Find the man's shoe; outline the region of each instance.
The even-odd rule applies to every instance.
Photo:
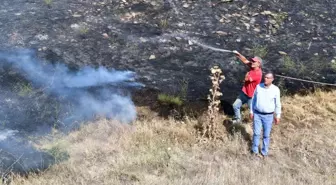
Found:
[[[268,157],[268,155],[261,154],[262,158],[262,159],[266,160]]]
[[[257,159],[258,160],[262,158],[262,156],[258,153],[253,153],[252,151],[251,155],[251,159]]]

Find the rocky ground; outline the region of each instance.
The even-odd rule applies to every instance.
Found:
[[[1,49],[6,50],[18,48],[32,48],[37,50],[40,57],[51,61],[65,63],[75,68],[79,66],[88,65],[97,66],[101,65],[122,70],[131,70],[137,72],[140,81],[150,87],[173,93],[178,92],[181,81],[188,82],[189,98],[196,98],[203,97],[207,92],[209,67],[219,63],[225,74],[226,78],[223,87],[227,98],[235,97],[240,87],[245,68],[236,59],[232,54],[215,52],[201,47],[192,43],[189,39],[197,39],[201,42],[213,46],[226,49],[235,49],[248,56],[255,54],[261,55],[265,61],[265,67],[280,73],[296,77],[321,81],[335,83],[336,65],[335,61],[336,45],[335,41],[336,29],[334,20],[336,5],[335,1],[329,0],[316,1],[310,0],[291,1],[263,0],[246,1],[242,0],[219,0],[183,1],[167,0],[163,1],[155,0],[150,1],[124,0],[94,0],[90,1],[78,0],[3,0],[0,10]],[[294,83],[295,88],[301,87],[306,84]],[[292,82],[286,81],[282,84],[293,86]]]

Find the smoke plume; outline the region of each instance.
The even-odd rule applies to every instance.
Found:
[[[94,68],[86,66],[77,70],[72,70],[65,65],[60,63],[51,64],[49,61],[44,61],[36,57],[34,52],[30,50],[18,50],[9,52],[0,52],[0,124],[0,161],[8,161],[5,163],[0,163],[0,172],[7,170],[12,158],[15,160],[19,157],[21,162],[19,166],[24,167],[18,170],[19,171],[34,168],[38,166],[46,166],[38,163],[41,159],[35,155],[44,156],[28,145],[24,142],[28,136],[46,134],[53,128],[63,129],[67,131],[77,126],[82,122],[91,120],[97,117],[102,117],[117,120],[124,123],[128,123],[132,121],[136,118],[136,112],[135,107],[129,95],[128,90],[135,87],[141,87],[142,85],[135,82],[135,73],[130,71],[119,71],[102,67]]]
[[[136,115],[135,108],[130,98],[126,96],[126,97],[120,95],[115,87],[118,86],[139,86],[140,84],[135,83],[134,80],[135,75],[134,72],[128,71],[123,71],[109,70],[104,67],[99,67],[95,69],[91,67],[84,67],[75,72],[70,70],[68,67],[63,64],[58,64],[52,65],[39,60],[35,57],[33,51],[29,50],[22,50],[14,52],[6,53],[0,52],[0,60],[3,65],[11,65],[11,68],[20,72],[24,77],[28,79],[35,88],[42,88],[46,92],[63,98],[63,100],[70,101],[74,107],[71,108],[75,110],[70,117],[78,119],[90,119],[93,115],[98,115],[119,120],[122,122],[129,122],[135,119]],[[94,93],[90,92],[90,88],[97,88]],[[69,119],[69,117],[65,117],[64,120]]]

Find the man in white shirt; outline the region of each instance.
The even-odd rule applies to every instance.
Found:
[[[281,112],[280,91],[278,87],[272,83],[274,79],[274,74],[271,72],[266,72],[264,78],[264,83],[259,84],[256,88],[252,100],[250,107],[250,116],[253,121],[253,134],[252,149],[252,153],[258,155],[259,153],[259,141],[262,128],[263,130],[263,146],[261,152],[263,156],[268,156],[268,151],[270,140],[270,135],[274,119],[275,124],[279,124],[280,120]],[[275,113],[276,117],[273,117]]]

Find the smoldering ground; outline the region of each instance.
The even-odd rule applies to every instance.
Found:
[[[12,169],[18,171],[25,171],[38,168],[45,168],[48,164],[53,162],[47,154],[37,151],[27,144],[27,138],[31,136],[38,136],[48,134],[54,128],[64,131],[68,131],[78,126],[83,122],[98,117],[103,117],[118,120],[123,123],[128,123],[132,121],[136,118],[136,112],[135,107],[128,93],[127,89],[141,87],[141,84],[135,82],[136,76],[134,72],[128,71],[119,71],[102,67],[93,68],[88,66],[74,70],[70,69],[59,61],[54,61],[54,64],[37,58],[33,50],[16,50],[14,51],[0,51],[0,107],[0,146],[1,150],[0,157],[2,162],[0,166],[2,173],[7,173],[8,169]]]

